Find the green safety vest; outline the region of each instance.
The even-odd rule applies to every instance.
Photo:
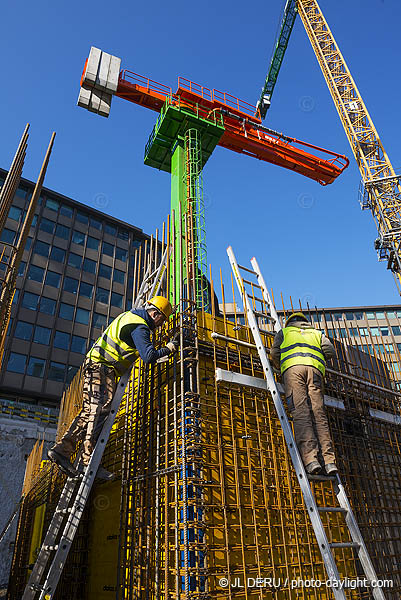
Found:
[[[321,371],[324,377],[326,362],[321,347],[322,332],[312,328],[302,328],[291,326],[283,328],[284,339],[280,347],[281,352],[280,357],[280,362],[281,374],[290,367],[296,365],[307,365],[315,367]]]
[[[128,311],[121,314],[115,319],[110,324],[88,352],[86,356],[93,361],[105,364],[114,368],[119,376],[131,367],[135,360],[139,357],[139,353],[133,345],[131,334],[134,329],[139,325],[145,325],[149,327],[144,319],[130,311]]]

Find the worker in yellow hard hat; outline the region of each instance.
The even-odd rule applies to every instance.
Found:
[[[306,469],[307,473],[313,475],[321,472],[322,467],[318,459],[320,449],[326,474],[334,474],[337,470],[333,444],[330,433],[326,412],[324,406],[324,381],[326,361],[334,357],[335,353],[334,347],[324,333],[314,328],[302,312],[294,312],[287,319],[284,328],[276,333],[270,355],[273,365],[280,369],[288,406],[293,418],[295,438]]]
[[[71,463],[70,458],[76,447],[77,441],[82,441],[81,461],[84,466],[88,464],[98,436],[108,415],[119,377],[127,371],[139,356],[147,365],[165,356],[175,353],[179,343],[174,339],[168,342],[166,346],[156,350],[150,339],[151,331],[160,326],[171,316],[173,310],[169,301],[164,296],[153,296],[143,308],[130,310],[122,313],[114,319],[88,352],[83,365],[83,407],[61,439],[48,452],[48,457],[70,476],[76,476],[77,472]],[[115,477],[100,466],[97,477],[108,481]]]

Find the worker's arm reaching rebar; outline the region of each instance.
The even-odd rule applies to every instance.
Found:
[[[131,335],[135,346],[143,362],[147,364],[152,363],[159,359],[168,355],[172,351],[167,347],[163,347],[158,350],[155,349],[150,338],[150,329],[145,325],[138,325],[132,333]]]

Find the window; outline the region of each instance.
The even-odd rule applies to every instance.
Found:
[[[30,237],[28,237],[26,241],[26,242],[24,250],[28,250],[27,251],[30,249],[32,242],[32,238]]]
[[[24,273],[26,265],[26,263],[25,261],[21,261],[20,263],[18,272],[18,276],[22,276]]]
[[[8,360],[7,369],[8,371],[18,373],[24,373],[26,364],[27,356],[22,354],[11,352]]]
[[[57,273],[52,271],[48,271],[46,275],[45,284],[51,286],[58,288],[60,287],[61,275]]]
[[[12,304],[16,304],[18,302],[19,294],[20,290],[18,289],[16,289],[14,293]]]
[[[67,217],[72,218],[73,214],[73,210],[68,206],[63,204],[60,208],[60,214]]]
[[[88,235],[87,240],[87,248],[92,248],[90,249],[98,250],[99,246],[99,240],[93,237]]]
[[[140,245],[141,247],[142,241],[142,240],[137,239],[133,239],[132,243],[132,247],[135,249],[139,249]]]
[[[355,327],[351,327],[349,330],[351,336],[358,337],[359,335],[358,329]]]
[[[109,290],[99,287],[96,289],[96,293],[95,297],[96,301],[108,304],[109,300]]]
[[[30,357],[28,364],[26,374],[35,377],[43,377],[44,372],[45,360],[40,358],[32,357]]]
[[[68,258],[68,265],[75,268],[80,269],[81,267],[82,261],[82,257],[74,253],[70,252]]]
[[[401,353],[401,343],[397,343],[397,347],[399,352]]]
[[[356,320],[360,320],[363,319],[363,312],[354,312],[354,317]]]
[[[82,296],[89,298],[92,298],[93,292],[93,285],[83,282],[81,282],[80,287],[80,291],[79,295]]]
[[[50,245],[44,242],[37,240],[34,245],[33,252],[35,254],[37,254],[46,257],[47,259],[49,255]]]
[[[379,327],[372,327],[370,328],[372,336],[379,336],[380,334],[380,332]]]
[[[25,308],[32,310],[37,310],[38,304],[39,296],[36,294],[28,292],[24,292],[23,298],[22,301],[22,306]]]
[[[101,221],[98,220],[91,217],[90,220],[90,226],[98,230],[101,230],[102,225]]]
[[[72,238],[72,242],[73,242],[79,245],[83,246],[85,242],[85,234],[77,231],[73,230]]]
[[[99,268],[99,275],[108,279],[111,279],[112,271],[111,267],[100,263]]]
[[[59,224],[57,224],[55,235],[63,239],[67,240],[69,239],[69,235],[70,229],[67,227],[63,225]]]
[[[22,213],[22,209],[19,208],[14,206],[11,206],[8,216],[10,219],[18,221],[21,217]]]
[[[94,312],[93,317],[92,325],[95,327],[103,328],[106,324],[106,316],[96,312]]]
[[[114,252],[114,246],[106,242],[103,242],[102,247],[102,253],[107,254],[105,255],[113,256]]]
[[[400,326],[394,326],[390,327],[392,328],[393,335],[401,335],[401,330]]]
[[[39,224],[39,229],[47,233],[52,234],[54,233],[55,227],[55,223],[52,221],[43,217],[42,217]],[[57,234],[57,228],[56,230],[56,236]]]
[[[78,367],[69,365],[67,368],[67,372],[66,381],[67,384],[70,384],[71,382],[78,370]]]
[[[387,315],[388,319],[392,319],[396,318],[396,313],[394,312],[387,312]]]
[[[86,346],[87,342],[86,338],[80,336],[74,335],[72,336],[71,345],[71,351],[76,352],[81,354],[85,354]]]
[[[343,319],[343,315],[342,312],[334,312],[336,313],[332,313],[332,319],[335,320],[339,320]]]
[[[107,223],[105,223],[104,226],[104,232],[110,235],[115,236],[117,235],[117,228]]]
[[[123,284],[124,284],[125,277],[125,273],[123,271],[116,269],[114,269],[113,276],[113,281]]]
[[[53,246],[50,253],[50,259],[61,263],[64,263],[65,259],[65,250],[62,249],[57,247]]]
[[[33,324],[22,321],[18,321],[15,328],[14,335],[17,338],[22,339],[28,341],[31,339],[33,330]]]
[[[40,344],[48,345],[50,340],[50,336],[51,330],[48,328],[36,325],[34,335],[33,341]]]
[[[86,326],[89,322],[89,316],[90,314],[88,310],[80,308],[77,308],[75,320],[77,323],[86,324]]]
[[[375,319],[375,313],[373,312],[366,312],[366,319],[371,320],[371,319]]]
[[[38,220],[38,215],[36,214],[35,213],[32,220],[31,226],[33,229],[36,225]],[[25,216],[25,212],[27,211],[24,211],[24,218]]]
[[[129,233],[128,231],[123,229],[119,229],[118,232],[118,238],[124,240],[128,240],[129,238]]]
[[[54,315],[55,313],[56,301],[50,298],[44,297],[42,297],[40,303],[40,309],[39,307],[40,312],[50,315]]]
[[[394,353],[394,349],[393,344],[385,344],[385,348],[388,353]]]
[[[122,260],[120,261],[126,262],[127,260],[127,251],[120,248],[116,247],[116,252],[115,254],[117,259]]]
[[[44,273],[44,269],[34,265],[29,266],[28,275],[28,280],[31,280],[36,281],[41,283],[43,280]]]
[[[77,211],[76,217],[76,221],[77,221],[86,225],[88,225],[88,217],[86,214],[79,211]]]
[[[85,258],[83,262],[83,270],[94,274],[96,271],[96,262],[88,258]]]
[[[18,187],[18,188],[15,194],[15,198],[20,198],[24,200],[25,200],[27,190],[23,189],[22,187]]]
[[[62,382],[64,381],[65,371],[66,365],[52,361],[50,364],[48,375],[48,379],[51,380],[55,381]]]
[[[64,350],[68,350],[69,346],[70,338],[70,334],[64,332],[58,331],[56,331],[55,334],[53,344],[54,347],[59,348]]]
[[[49,209],[58,212],[60,206],[58,201],[48,198],[46,200],[45,207]]]
[[[388,336],[389,334],[389,328],[387,327],[380,327],[381,335],[384,336]]]
[[[381,319],[385,319],[385,317],[384,312],[376,312],[376,317],[378,320]]]
[[[67,320],[72,321],[73,319],[74,310],[74,306],[71,305],[66,303],[60,303],[59,313],[59,317]]]
[[[343,313],[345,314],[345,319],[348,320],[353,320],[354,318],[354,313],[352,312],[347,312]]]
[[[111,304],[119,308],[122,308],[123,304],[123,297],[122,295],[115,292],[112,292],[111,297]]]
[[[400,367],[398,363],[397,362],[393,362],[392,364],[394,372],[398,372],[400,371]]]
[[[77,293],[78,287],[78,280],[70,277],[66,277],[65,276],[63,289],[68,292],[75,294]]]
[[[7,228],[4,228],[2,232],[1,231],[0,241],[11,244],[13,244],[15,235],[15,233],[14,231]]]
[[[359,330],[361,336],[368,336],[368,328],[364,327],[360,327]]]

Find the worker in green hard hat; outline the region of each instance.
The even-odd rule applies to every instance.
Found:
[[[81,453],[81,460],[84,467],[88,465],[93,450],[104,423],[109,414],[118,379],[130,368],[138,357],[148,364],[177,351],[178,343],[175,338],[158,350],[154,348],[150,338],[151,331],[164,324],[174,311],[170,303],[164,296],[153,296],[143,308],[133,309],[122,313],[114,319],[88,352],[82,368],[83,376],[83,407],[62,437],[48,452],[49,459],[56,463],[68,476],[76,476],[78,472],[69,460],[78,442],[82,440]],[[96,476],[106,481],[114,479],[114,475],[100,466]]]
[[[334,346],[322,332],[314,328],[302,312],[294,312],[287,319],[284,328],[276,333],[270,355],[273,365],[281,371],[286,398],[289,409],[292,414],[296,442],[308,474],[315,475],[321,473],[322,467],[318,459],[319,448],[320,448],[326,474],[334,474],[337,470],[333,444],[329,429],[328,421],[324,405],[324,381],[326,361],[335,356]]]

